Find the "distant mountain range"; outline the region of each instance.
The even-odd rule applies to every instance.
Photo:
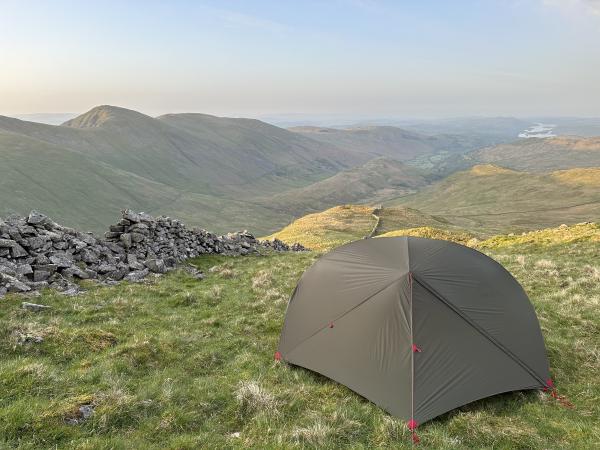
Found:
[[[281,227],[296,217],[343,203],[407,202],[421,205],[417,191],[429,192],[444,183],[444,177],[478,164],[489,163],[518,170],[541,172],[562,169],[600,166],[599,140],[568,137],[514,141],[515,130],[525,127],[518,119],[481,119],[486,133],[476,133],[462,122],[447,121],[438,132],[423,125],[405,129],[392,126],[363,126],[340,129],[317,127],[280,128],[254,119],[224,118],[201,114],[170,114],[154,118],[134,111],[112,106],[99,106],[58,126],[36,123],[0,116],[0,216],[38,209],[70,225],[98,232],[114,221],[117,210],[127,207],[157,215],[165,214],[184,219],[187,223],[222,232],[245,228],[259,234],[265,234]],[[445,212],[453,207],[452,201],[439,200]],[[434,202],[422,209],[427,213],[436,214]]]

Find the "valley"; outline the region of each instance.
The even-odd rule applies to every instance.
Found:
[[[223,232],[247,228],[256,234],[268,234],[304,215],[342,204],[405,205],[481,233],[556,225],[598,217],[594,167],[600,167],[600,145],[597,138],[560,137],[514,140],[514,130],[524,123],[501,118],[497,119],[435,122],[439,133],[424,124],[405,123],[406,129],[390,125],[341,128],[299,127],[284,129],[253,119],[225,118],[201,114],[169,114],[154,118],[131,110],[110,106],[99,106],[57,127],[0,116],[0,216],[37,209],[51,216],[61,218],[66,224],[98,232],[106,228],[115,210],[128,208],[178,217],[190,224]],[[483,163],[514,170],[481,176],[481,169],[469,169]],[[586,168],[584,184],[572,180],[575,172],[551,175],[554,170]],[[488,135],[473,130],[485,125]],[[558,199],[549,205],[546,199]]]

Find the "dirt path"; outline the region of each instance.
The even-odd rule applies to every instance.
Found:
[[[374,226],[371,231],[365,238],[370,238],[376,235],[381,222],[381,218],[379,215],[382,209],[382,205],[378,205],[373,209],[372,214],[372,215],[376,220],[376,222]]]

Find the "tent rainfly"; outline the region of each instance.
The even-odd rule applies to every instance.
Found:
[[[395,416],[407,421],[408,428],[414,430],[420,424],[464,404],[503,392],[552,387],[543,338],[534,309],[520,284],[498,262],[475,250],[452,242],[412,237],[392,237],[360,240],[340,247],[322,257],[303,274],[289,302],[276,358],[313,370],[345,385]]]

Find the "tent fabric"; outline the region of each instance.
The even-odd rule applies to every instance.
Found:
[[[303,274],[289,302],[278,350],[281,359],[317,372],[345,385],[397,417],[422,423],[466,403],[503,392],[546,387],[550,375],[542,334],[533,307],[521,286],[499,263],[475,250],[452,242],[412,237],[394,237],[361,240],[342,246],[323,256]]]

